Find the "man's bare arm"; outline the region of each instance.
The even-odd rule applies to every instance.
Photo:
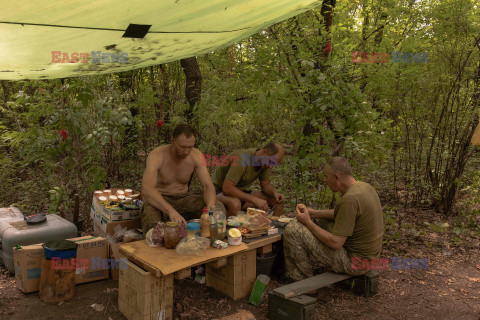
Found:
[[[337,250],[341,248],[345,242],[347,238],[346,236],[335,235],[329,232],[317,225],[311,220],[309,220],[304,224],[311,233],[318,239],[323,243],[332,249]]]
[[[327,210],[318,210],[310,208],[308,208],[308,211],[312,219],[318,219],[322,218],[332,220],[334,220],[334,211],[333,209]]]
[[[227,196],[229,196],[237,198],[246,202],[250,202],[255,203],[256,199],[258,199],[258,198],[250,194],[244,192],[236,187],[236,184],[232,181],[226,178],[224,181],[222,189],[222,193]]]
[[[198,149],[194,149],[192,152],[193,159],[195,164],[195,172],[203,189],[203,194],[204,200],[208,208],[214,206],[216,201],[216,197],[215,188],[212,182],[208,171],[206,167],[203,162],[203,154]]]
[[[161,194],[156,188],[157,179],[158,171],[163,163],[164,158],[161,152],[153,154],[151,152],[147,158],[147,162],[142,181],[142,195],[145,200],[150,204],[161,211],[168,214],[171,220],[180,223],[186,223],[185,219],[167,202],[165,200]]]
[[[263,180],[265,181],[260,181],[260,184],[262,192],[268,196],[273,197],[275,197],[275,193],[276,193],[274,188],[270,181],[271,180]]]
[[[298,204],[296,210],[296,217],[299,222],[305,225],[310,232],[318,239],[323,243],[332,249],[337,250],[341,248],[344,244],[347,238],[346,236],[335,235],[329,232],[317,225],[312,221],[310,216],[309,211],[306,206],[302,204]]]
[[[237,188],[235,183],[232,181],[226,178],[223,184],[222,191],[224,195],[234,197],[241,200],[255,204],[256,207],[262,210],[268,210],[268,204],[266,200],[256,197],[250,194],[244,192]]]

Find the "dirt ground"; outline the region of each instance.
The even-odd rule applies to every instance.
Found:
[[[393,269],[381,270],[378,294],[369,298],[360,297],[335,285],[321,289],[317,295],[316,312],[316,319],[469,319],[480,320],[480,236],[477,229],[468,229],[461,234],[461,241],[454,241],[455,235],[449,232],[435,232],[420,223],[430,215],[425,211],[409,221],[418,230],[423,230],[424,234],[416,235],[409,229],[399,230],[400,236],[395,240],[388,235],[381,257],[388,258],[397,256],[408,258],[428,259],[428,270],[405,270]],[[38,293],[24,294],[16,289],[14,278],[3,268],[0,275],[0,319],[56,319],[126,319],[118,309],[118,282],[107,280],[78,285],[76,294],[73,299],[59,304],[48,304],[39,300]],[[175,281],[174,302],[174,320],[212,319],[232,314],[240,310],[249,310],[259,319],[267,319],[268,302],[265,296],[259,308],[249,305],[245,299],[233,301],[212,289],[197,283],[192,279]],[[267,290],[284,285],[279,280],[273,279],[268,286]],[[101,305],[98,311],[94,309],[93,304]]]

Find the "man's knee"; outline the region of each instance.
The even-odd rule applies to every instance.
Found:
[[[241,210],[241,201],[239,199],[235,198],[231,198],[227,205],[230,212],[235,212],[235,213]]]
[[[291,221],[285,228],[285,230],[283,234],[285,238],[286,237],[297,236],[304,226],[300,222],[296,221]]]

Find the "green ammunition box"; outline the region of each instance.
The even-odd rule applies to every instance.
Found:
[[[378,290],[379,277],[379,273],[374,270],[369,270],[365,275],[357,276],[347,279],[339,283],[339,287],[345,290],[350,291],[357,295],[366,297],[370,297],[376,294]]]
[[[268,319],[273,320],[315,320],[315,305],[316,299],[310,296],[302,295],[289,299],[285,299],[276,295],[272,292],[268,292]]]

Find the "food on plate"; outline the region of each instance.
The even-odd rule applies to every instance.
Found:
[[[260,214],[265,215],[265,211],[259,209],[253,208],[247,208],[247,214],[252,215],[256,214]]]

